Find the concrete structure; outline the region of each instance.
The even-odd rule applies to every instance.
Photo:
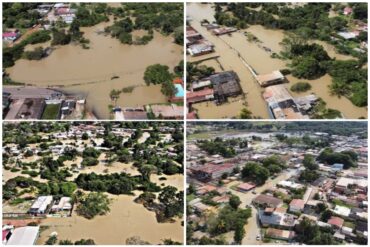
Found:
[[[263,227],[272,227],[280,229],[289,230],[293,229],[293,228],[295,224],[295,216],[290,214],[282,213],[274,211],[275,212],[266,212],[263,210],[258,210],[258,218],[260,222]]]
[[[188,92],[187,93],[187,103],[189,104],[193,103],[197,103],[214,99],[214,90],[210,88],[209,88],[198,91]]]
[[[300,189],[304,187],[302,184],[299,184],[292,181],[282,180],[284,181],[280,181],[277,185],[280,187],[292,189]]]
[[[190,168],[190,169],[195,177],[199,180],[203,181],[207,181],[220,178],[224,173],[231,173],[236,166],[235,164],[229,163],[225,163],[221,165],[217,165],[210,163],[197,167],[194,167]]]
[[[210,80],[213,86],[215,99],[218,103],[222,103],[226,101],[228,97],[235,96],[242,94],[242,89],[240,85],[240,80],[237,74],[233,71],[224,71],[226,72],[222,72],[209,76]]]
[[[270,114],[272,118],[277,119],[309,119],[308,115],[301,111],[300,107],[295,101],[295,100],[284,85],[273,85],[275,86],[270,86],[265,89],[263,96],[268,104]]]
[[[279,207],[283,205],[283,201],[280,199],[276,198],[272,196],[262,194],[253,199],[253,203],[258,206],[265,208],[267,207],[271,208],[275,208]]]
[[[28,226],[24,227],[20,227],[15,229],[9,239],[7,243],[7,245],[35,245],[36,242],[39,236],[39,230],[40,230],[39,226]]]
[[[347,217],[350,215],[351,211],[351,209],[343,206],[336,205],[333,211],[336,215],[338,215],[342,216]]]
[[[257,186],[253,183],[243,183],[239,185],[238,184],[237,189],[242,192],[246,192],[251,190],[255,188]]]
[[[270,74],[258,75],[256,77],[257,82],[263,87],[264,87],[280,83],[284,81],[285,79],[284,75],[278,70],[271,72]]]
[[[58,203],[58,204],[53,205],[51,209],[53,212],[66,211],[70,211],[72,208],[72,199],[69,197],[62,197]]]
[[[44,99],[38,98],[27,98],[23,100],[23,103],[15,117],[15,119],[23,119],[34,120],[41,119],[41,117],[45,108],[46,104]]]
[[[294,199],[290,202],[289,206],[289,210],[290,212],[299,213],[303,211],[305,204],[305,202],[303,200],[299,199]]]
[[[344,222],[344,220],[343,219],[338,217],[332,216],[328,221],[327,223],[338,229],[339,229],[343,226]]]
[[[184,115],[184,111],[183,106],[178,106],[174,104],[170,104],[172,105],[152,105],[150,106],[153,113],[156,118],[171,119],[182,119]]]
[[[192,56],[198,56],[214,52],[214,45],[203,37],[203,36],[190,26],[186,26],[186,36],[185,41],[187,49],[187,52]]]
[[[225,34],[229,34],[233,32],[236,32],[237,30],[236,28],[228,27],[222,27],[218,28],[212,28],[208,30],[211,30],[212,34],[216,35],[217,36],[223,35]]]
[[[45,214],[47,210],[49,205],[52,203],[53,199],[53,197],[51,196],[41,196],[37,198],[35,202],[34,202],[29,210],[29,213],[32,214]]]
[[[288,241],[293,239],[295,235],[295,232],[293,231],[283,230],[271,228],[268,228],[265,233],[265,236],[270,238],[282,240]]]

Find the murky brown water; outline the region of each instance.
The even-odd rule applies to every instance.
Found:
[[[233,70],[239,75],[243,89],[247,94],[247,99],[248,107],[254,116],[259,116],[263,118],[268,118],[265,101],[262,99],[261,94],[263,90],[254,80],[251,74],[241,61],[233,50],[229,46],[233,47],[255,70],[258,73],[262,74],[286,68],[287,61],[271,58],[269,53],[265,51],[256,43],[248,42],[244,34],[244,31],[250,32],[263,42],[259,44],[268,47],[274,52],[279,53],[282,49],[280,43],[284,37],[284,32],[280,30],[275,30],[267,29],[259,25],[254,25],[233,34],[231,36],[225,35],[218,37],[211,35],[205,28],[201,27],[199,22],[203,19],[214,20],[213,16],[214,10],[210,4],[200,4],[192,3],[187,5],[188,14],[193,20],[190,24],[209,40],[215,44],[216,54],[220,55],[219,60],[226,70]],[[300,94],[300,96],[306,95],[313,92],[320,97],[326,102],[328,107],[341,111],[346,118],[358,118],[367,116],[367,109],[364,107],[356,107],[345,97],[340,98],[330,95],[328,86],[331,84],[332,79],[328,74],[316,80],[311,80],[312,89],[308,92]],[[223,106],[216,106],[209,102],[194,105],[201,118],[222,118],[238,115],[243,105],[233,103]],[[323,41],[311,41],[322,45],[331,57],[340,60],[344,60],[353,59],[353,57],[336,53],[333,46],[324,42]],[[289,83],[287,87],[296,82],[301,80],[292,76],[288,76]],[[235,104],[235,109],[232,105]]]
[[[207,39],[215,45],[215,50],[220,56],[218,59],[226,71],[231,70],[235,71],[238,75],[241,81],[241,85],[246,96],[246,100],[248,107],[252,112],[254,116],[259,116],[263,118],[268,118],[268,114],[266,104],[262,98],[261,94],[262,90],[253,79],[252,75],[247,70],[238,56],[226,43],[219,38],[213,35],[200,25],[201,20],[206,19],[210,21],[214,21],[213,14],[213,8],[208,4],[193,4],[187,4],[187,13],[193,20],[190,24],[203,35]],[[239,115],[240,111],[243,107],[242,103],[237,104],[231,103],[219,107],[210,102],[203,103],[194,105],[195,108],[198,109],[199,116],[202,118],[216,118],[231,117]],[[232,107],[234,104],[237,108]],[[223,110],[219,108],[225,108]]]
[[[98,24],[97,26],[80,29],[86,34],[84,36],[90,40],[90,49],[86,50],[76,45],[70,45],[59,47],[48,57],[40,61],[30,61],[22,59],[17,61],[15,65],[7,70],[13,80],[37,85],[38,86],[57,86],[62,85],[64,90],[70,93],[82,93],[87,96],[88,105],[97,113],[100,118],[108,118],[109,115],[108,106],[110,102],[109,94],[112,89],[121,89],[128,86],[139,85],[144,85],[143,74],[147,66],[157,63],[168,65],[171,69],[178,64],[182,57],[182,47],[173,43],[173,39],[171,36],[165,37],[158,33],[154,33],[154,39],[146,45],[140,46],[122,44],[116,39],[106,36],[97,34],[96,31],[101,31],[112,22]],[[141,87],[134,90],[132,94],[122,94],[118,104],[125,106],[133,106],[151,103],[164,103],[165,99],[160,91],[160,87],[156,86],[146,88]],[[119,79],[111,80],[111,76],[119,76]]]
[[[161,243],[163,239],[170,238],[173,240],[183,242],[183,228],[181,225],[181,220],[177,219],[175,223],[157,223],[154,212],[150,212],[140,204],[133,202],[133,196],[122,195],[118,196],[109,196],[113,199],[110,212],[104,216],[97,216],[92,221],[79,216],[74,212],[71,218],[49,218],[42,221],[41,225],[50,227],[42,232],[37,244],[44,244],[52,232],[58,232],[58,240],[67,239],[74,241],[84,238],[86,239],[90,238],[94,240],[96,244],[112,245],[125,244],[127,238],[134,236],[140,236],[140,238],[153,244],[157,244]]]

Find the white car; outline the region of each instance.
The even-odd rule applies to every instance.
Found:
[[[256,238],[257,241],[260,241],[261,240],[261,236],[259,235],[257,235]]]

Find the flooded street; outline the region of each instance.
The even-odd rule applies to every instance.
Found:
[[[207,39],[215,45],[215,51],[214,56],[219,55],[218,61],[221,63],[225,70],[234,70],[240,78],[243,90],[246,95],[247,108],[252,112],[253,116],[265,118],[269,118],[267,111],[267,106],[261,95],[263,90],[255,80],[250,72],[246,67],[238,56],[238,54],[249,63],[258,74],[265,74],[270,73],[275,70],[280,70],[286,68],[289,61],[271,58],[270,53],[265,51],[261,46],[269,47],[273,52],[278,53],[283,49],[280,43],[285,37],[283,30],[277,30],[267,29],[259,25],[254,25],[250,26],[246,29],[237,31],[231,35],[215,36],[199,24],[201,20],[206,19],[211,22],[214,21],[213,15],[214,11],[211,4],[198,4],[192,3],[187,5],[188,15],[193,20],[190,24],[197,30]],[[330,94],[329,87],[332,82],[331,76],[327,75],[315,80],[301,80],[290,75],[286,77],[288,81],[287,88],[299,81],[306,81],[311,84],[312,89],[304,93],[299,94],[291,93],[295,96],[304,96],[313,93],[320,97],[327,103],[327,107],[338,110],[343,113],[345,118],[358,118],[367,116],[367,108],[354,106],[351,101],[344,97],[339,98]],[[198,110],[200,118],[228,118],[239,115],[240,111],[243,107],[243,102],[235,102],[227,103],[218,107],[211,102],[204,102],[206,103],[194,104],[194,108]],[[342,60],[354,59],[353,57],[336,53],[333,46],[322,41],[309,41],[322,45],[330,57]],[[259,39],[262,43],[249,42],[244,33],[245,31],[251,33]],[[214,66],[215,63],[207,61],[203,63],[209,66]],[[215,67],[216,71],[220,71],[218,67]],[[190,61],[196,60],[193,57]]]
[[[110,196],[112,199],[111,210],[107,215],[94,217],[94,220],[89,220],[79,216],[74,211],[71,218],[49,218],[42,221],[41,225],[50,227],[42,232],[37,244],[44,244],[52,232],[57,232],[59,241],[67,239],[74,241],[79,240],[83,238],[87,239],[89,238],[94,240],[96,244],[114,245],[125,244],[127,238],[135,236],[140,236],[141,240],[147,241],[153,244],[157,244],[161,243],[163,239],[170,238],[175,241],[183,242],[183,228],[181,225],[181,220],[177,219],[175,223],[157,223],[155,213],[147,210],[143,205],[133,202],[134,196],[122,195],[118,196]]]
[[[49,57],[39,61],[31,61],[23,59],[18,60],[15,65],[7,70],[13,80],[38,86],[59,87],[63,87],[62,90],[72,94],[80,93],[87,97],[87,101],[89,109],[95,111],[100,118],[108,118],[109,114],[108,105],[111,104],[109,94],[112,89],[121,89],[130,86],[140,86],[145,85],[143,79],[143,74],[147,66],[157,63],[168,65],[171,69],[178,64],[182,57],[182,47],[173,43],[173,36],[164,36],[156,32],[154,34],[154,39],[146,45],[125,45],[120,43],[118,39],[113,38],[97,33],[113,23],[111,22],[101,23],[93,27],[81,28],[84,33],[84,37],[90,40],[90,49],[83,49],[81,46],[72,44],[58,47],[52,53]],[[165,98],[160,91],[160,87],[156,86],[150,87],[138,87],[130,94],[122,94],[117,103],[121,106],[134,106],[152,103],[165,103]],[[118,79],[110,80],[114,76],[118,76]]]

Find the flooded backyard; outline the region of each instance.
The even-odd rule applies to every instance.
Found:
[[[145,87],[143,76],[145,69],[150,65],[157,63],[168,65],[171,69],[178,64],[182,57],[182,47],[173,43],[173,36],[164,36],[156,32],[154,34],[154,39],[146,45],[125,45],[120,43],[118,39],[113,38],[98,33],[114,22],[110,21],[111,22],[101,23],[95,26],[81,29],[84,33],[84,37],[90,40],[90,49],[84,49],[80,46],[71,44],[57,47],[48,58],[38,61],[31,61],[23,59],[17,61],[15,65],[7,70],[11,78],[15,81],[45,87],[60,87],[64,91],[71,94],[81,94],[87,97],[87,101],[89,109],[94,111],[100,118],[108,118],[109,114],[108,106],[111,102],[109,94],[112,89],[120,89],[131,86],[137,86],[132,93],[122,94],[117,104],[121,106],[134,106],[153,103],[164,103],[166,99],[160,91],[160,87],[156,86]],[[112,77],[119,77],[119,78],[111,80]]]
[[[286,68],[289,61],[271,58],[270,53],[265,51],[262,46],[270,48],[272,52],[279,53],[283,48],[280,44],[286,34],[281,30],[277,30],[267,29],[259,25],[254,25],[250,26],[246,29],[237,31],[231,35],[215,36],[199,24],[201,20],[206,19],[211,22],[214,21],[214,10],[211,4],[200,4],[192,3],[187,5],[188,15],[192,20],[190,24],[197,30],[207,39],[215,45],[216,54],[220,56],[218,60],[224,68],[225,71],[230,70],[234,70],[238,75],[240,79],[242,88],[246,96],[245,102],[243,102],[232,99],[224,105],[218,106],[210,102],[194,104],[194,108],[198,110],[199,118],[228,118],[238,116],[241,109],[247,105],[253,116],[264,118],[269,118],[267,110],[267,106],[262,96],[263,90],[255,80],[250,72],[239,57],[239,55],[259,74],[265,74],[270,73],[275,70],[280,70]],[[287,76],[288,84],[286,84],[287,88],[299,81],[306,81],[310,83],[312,87],[309,91],[299,94],[291,92],[294,96],[304,96],[313,93],[320,97],[327,103],[327,107],[341,111],[345,118],[352,118],[367,117],[367,108],[354,106],[351,101],[344,97],[339,97],[331,95],[329,89],[332,80],[331,76],[327,75],[315,80],[301,80],[290,75]],[[315,40],[309,42],[314,42],[322,45],[330,57],[342,60],[354,59],[353,57],[339,54],[335,51],[333,46],[324,42]],[[243,32],[250,32],[259,39],[261,43],[253,42],[249,42]],[[207,61],[203,63],[209,66],[214,66],[216,63]],[[219,72],[219,66],[215,69]],[[191,61],[196,60],[193,57]]]
[[[122,195],[118,196],[110,196],[112,199],[111,210],[107,215],[94,217],[94,220],[89,220],[77,215],[75,211],[70,218],[49,218],[41,221],[41,226],[47,226],[46,230],[42,231],[37,243],[39,245],[44,244],[52,232],[57,232],[59,240],[66,239],[73,241],[83,239],[93,239],[96,244],[114,245],[125,244],[127,238],[140,235],[140,239],[155,244],[162,243],[162,239],[170,238],[175,241],[183,242],[183,228],[181,225],[181,220],[177,219],[175,223],[157,223],[155,213],[147,210],[140,204],[133,202],[134,196]]]

